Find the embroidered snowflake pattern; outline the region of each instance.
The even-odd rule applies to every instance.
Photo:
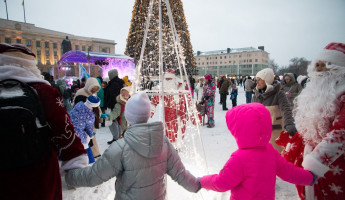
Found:
[[[337,166],[333,166],[331,167],[331,171],[332,171],[334,176],[337,175],[341,175],[341,173],[345,170],[341,169],[337,164]]]
[[[332,191],[337,195],[339,194],[337,193],[342,193],[343,191],[340,186],[336,186],[333,182],[332,185],[329,185],[331,191]]]
[[[56,102],[60,107],[64,107],[63,100],[60,98],[58,97],[56,98],[57,102]]]
[[[332,156],[331,156],[326,153],[324,153],[324,155],[320,157],[322,161],[323,164],[325,165],[329,165],[330,162],[332,162]]]

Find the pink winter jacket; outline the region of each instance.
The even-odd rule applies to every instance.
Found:
[[[269,111],[261,104],[257,103],[251,103],[234,107],[226,113],[226,121],[228,128],[236,140],[239,149],[233,153],[221,171],[217,174],[205,176],[201,178],[201,186],[206,189],[222,192],[231,190],[231,200],[237,200],[241,199],[246,200],[275,200],[275,193],[276,175],[285,181],[299,185],[307,185],[311,184],[313,177],[311,173],[301,168],[296,167],[292,164],[287,162],[272,146],[269,142],[272,130],[272,123]]]

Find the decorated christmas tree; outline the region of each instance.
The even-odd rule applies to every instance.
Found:
[[[179,74],[179,69],[178,69],[173,36],[169,19],[165,0],[161,1],[162,11],[161,15],[159,15],[159,0],[153,0],[151,19],[150,17],[149,29],[145,43],[141,72],[143,75],[150,76],[158,75],[159,57],[159,16],[162,16],[162,29],[163,63],[164,71],[171,68]],[[136,0],[133,8],[131,24],[128,36],[125,54],[136,59],[136,61],[139,61],[143,44],[145,28],[150,6],[150,0]],[[196,75],[196,63],[190,39],[190,35],[188,29],[181,0],[169,0],[170,6],[175,27],[182,47],[182,51],[184,58],[186,70],[188,74]]]

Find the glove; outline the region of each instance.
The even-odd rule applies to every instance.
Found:
[[[104,119],[108,119],[106,118],[110,119],[110,115],[108,114],[104,114],[102,113],[100,117],[100,118]]]
[[[314,185],[317,181],[318,180],[318,176],[313,173],[314,172],[308,171],[312,174],[313,178],[313,179],[310,185]]]
[[[94,132],[93,131],[92,136],[95,136],[96,134],[96,132]]]
[[[287,133],[288,132],[291,137],[293,137],[297,131],[297,130],[294,124],[290,125],[286,125],[285,130],[286,128]]]
[[[197,180],[197,182],[199,186],[198,190],[195,192],[197,192],[202,188],[201,183],[201,177],[198,177]]]

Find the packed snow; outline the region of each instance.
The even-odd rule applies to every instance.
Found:
[[[232,153],[237,149],[237,144],[227,128],[225,121],[225,115],[226,111],[221,110],[223,105],[219,104],[220,96],[217,89],[216,95],[215,108],[215,128],[207,128],[206,125],[200,127],[200,133],[203,143],[203,147],[198,147],[200,155],[203,157],[202,148],[204,148],[205,153],[205,157],[204,159],[207,164],[209,173],[211,174],[218,173],[229,158]],[[98,186],[90,188],[86,187],[76,188],[68,188],[63,177],[62,179],[63,195],[63,199],[68,200],[90,199],[91,200],[110,200],[115,198],[115,191],[114,187],[116,178],[113,178],[106,182]],[[191,199],[224,200],[228,200],[230,196],[230,192],[220,193],[202,189],[196,194],[192,194],[185,190],[175,182],[168,177],[167,180],[167,192],[168,198],[173,200],[178,199]],[[275,189],[276,193],[276,200],[292,200],[299,199],[294,185],[283,181],[277,177],[277,181]],[[108,147],[107,141],[111,141],[112,137],[108,127],[111,122],[107,122],[105,127],[101,127],[97,132],[96,136],[101,153]],[[189,171],[197,177],[199,177],[206,174],[200,174],[200,171],[193,167],[193,165],[186,160],[183,159],[184,164]],[[238,86],[239,92],[237,102],[238,105],[245,103],[245,93],[242,86]],[[227,96],[227,106],[230,110],[232,106],[231,101],[229,96]]]

